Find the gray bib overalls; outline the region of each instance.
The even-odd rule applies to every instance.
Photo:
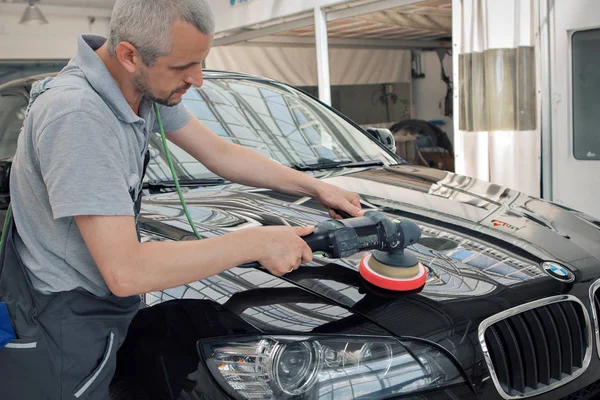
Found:
[[[6,303],[17,338],[0,350],[0,400],[51,400],[82,399],[105,400],[109,399],[108,388],[116,367],[116,353],[125,338],[129,324],[139,308],[140,298],[136,296],[121,298],[114,296],[98,297],[82,290],[77,290],[47,295],[41,294],[34,289],[14,245],[13,235],[18,233],[11,215],[0,254],[0,301]],[[44,82],[33,86],[29,107],[38,95],[46,91]],[[135,199],[136,217],[139,210],[141,193]]]

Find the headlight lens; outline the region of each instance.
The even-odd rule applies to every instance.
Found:
[[[278,343],[274,347],[272,361],[269,371],[269,377],[285,394],[292,395],[297,395],[302,394],[311,388],[317,380],[321,367],[321,345],[317,342],[302,341],[283,344]]]
[[[294,398],[318,399],[383,398],[462,382],[463,378],[455,365],[442,350],[425,342],[414,340],[400,342],[394,338],[378,337],[334,337],[264,336],[224,341],[199,342],[199,351],[212,374],[229,395],[237,399],[259,399],[264,400]]]

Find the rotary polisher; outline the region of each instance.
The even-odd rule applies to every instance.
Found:
[[[359,267],[359,274],[368,282],[383,289],[395,291],[410,291],[418,289],[425,285],[427,274],[427,270],[413,253],[405,251],[406,247],[415,243],[419,240],[421,233],[419,226],[411,220],[398,218],[392,219],[377,211],[370,210],[365,212],[363,216],[338,220],[333,219],[323,221],[316,225],[313,233],[302,238],[314,252],[323,252],[328,258],[339,258],[348,257],[358,252],[372,250],[361,259]]]

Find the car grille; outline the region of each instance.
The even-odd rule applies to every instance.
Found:
[[[591,356],[591,329],[589,317],[582,303],[573,296],[556,296],[515,307],[487,319],[479,326],[479,338],[493,381],[500,394],[507,399],[535,396],[563,385],[581,375],[589,364]]]
[[[593,316],[595,328],[596,336],[596,340],[598,351],[598,356],[600,356],[600,338],[599,333],[600,325],[599,327],[600,309],[600,294],[598,290],[600,287],[600,280],[595,281],[590,288],[590,300],[593,306]]]

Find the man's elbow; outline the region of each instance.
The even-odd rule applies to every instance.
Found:
[[[123,264],[117,265],[106,266],[101,270],[106,270],[107,272],[103,274],[106,283],[111,293],[118,297],[126,297],[139,294],[139,289],[137,284],[131,273],[131,269]]]
[[[119,284],[112,284],[114,285],[109,285],[109,289],[114,296],[118,297],[123,298],[131,296],[138,294],[137,291],[136,291],[129,287]]]

